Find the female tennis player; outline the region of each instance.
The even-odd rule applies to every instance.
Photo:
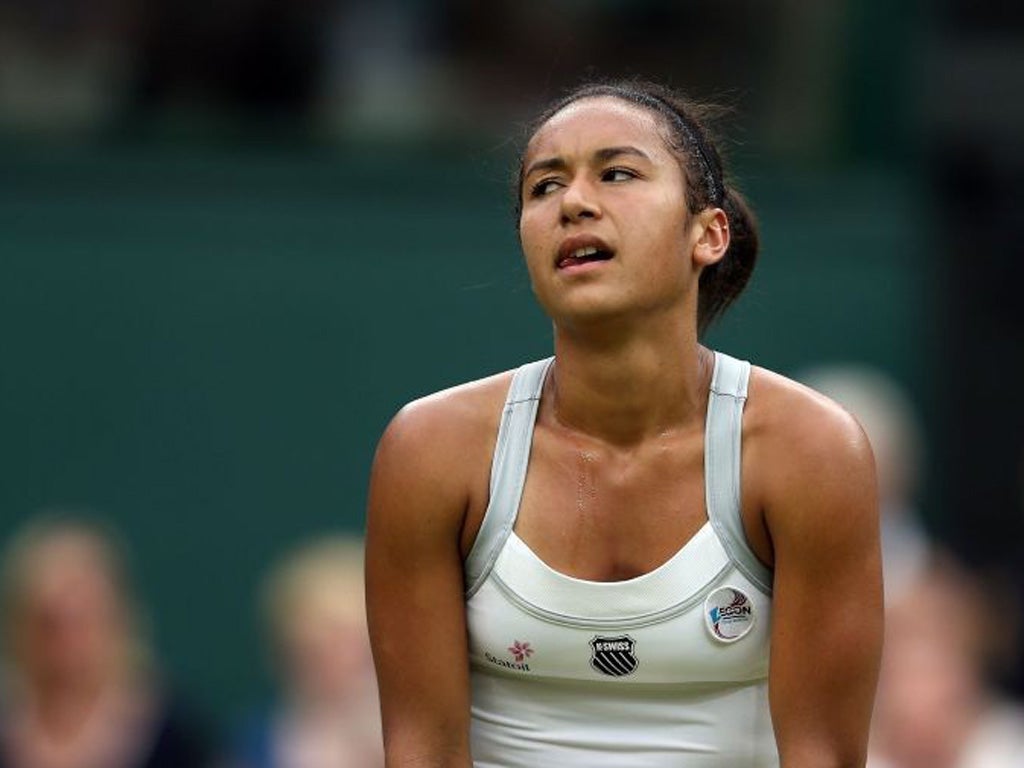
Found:
[[[541,115],[521,157],[518,230],[534,293],[554,324],[554,357],[420,399],[402,409],[383,434],[372,471],[368,526],[368,612],[381,696],[387,766],[531,768],[784,766],[790,768],[863,765],[880,652],[882,601],[875,476],[870,446],[857,422],[834,403],[789,380],[701,345],[698,334],[743,290],[757,256],[757,228],[694,107],[657,84],[615,83],[580,87]]]

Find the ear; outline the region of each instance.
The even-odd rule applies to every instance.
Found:
[[[730,235],[727,216],[721,208],[709,208],[701,212],[698,216],[695,225],[698,229],[693,251],[693,260],[697,266],[706,267],[718,262],[724,257],[730,242]]]

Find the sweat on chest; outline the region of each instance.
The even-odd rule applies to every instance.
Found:
[[[676,440],[634,451],[620,452],[537,435],[532,451],[515,530],[552,567],[578,577],[599,580],[630,578],[657,567],[679,549],[706,521],[703,475],[703,451],[699,440]]]

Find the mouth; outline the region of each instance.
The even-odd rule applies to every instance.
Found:
[[[607,261],[614,257],[613,250],[597,238],[588,237],[584,238],[571,238],[565,241],[559,249],[555,262],[556,269],[567,269],[596,262]]]

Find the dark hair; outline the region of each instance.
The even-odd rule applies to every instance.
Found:
[[[721,156],[705,123],[722,112],[720,108],[695,102],[667,87],[656,83],[629,80],[588,83],[574,88],[543,111],[527,130],[527,144],[546,122],[572,103],[589,98],[612,97],[644,108],[658,116],[665,129],[664,139],[679,161],[684,172],[689,213],[696,214],[708,207],[721,207],[729,220],[730,245],[720,261],[703,269],[699,282],[697,329],[701,333],[731,305],[744,289],[754,269],[759,248],[759,234],[756,218],[744,198],[726,175]],[[516,219],[521,213],[524,150],[520,157],[516,188]]]

